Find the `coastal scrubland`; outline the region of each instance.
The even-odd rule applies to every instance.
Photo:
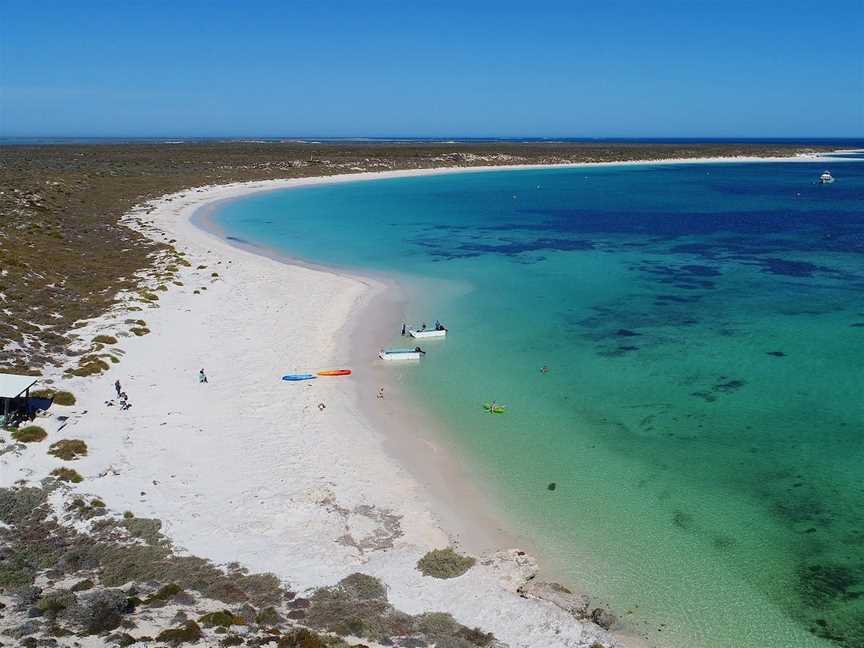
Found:
[[[78,497],[67,498],[59,520],[48,499],[63,491],[59,483],[47,478],[40,487],[0,489],[0,627],[7,626],[4,635],[20,641],[22,645],[61,645],[65,636],[80,642],[91,636],[103,645],[123,646],[143,642],[175,646],[185,644],[267,646],[315,648],[361,646],[346,636],[388,645],[422,646],[431,645],[461,648],[496,646],[494,635],[462,625],[445,613],[404,614],[389,604],[386,587],[376,578],[355,572],[335,585],[301,596],[271,574],[253,574],[234,563],[222,569],[201,558],[178,554],[156,520],[112,515],[101,500]],[[55,637],[54,644],[37,644],[35,636]],[[57,474],[57,480],[77,481],[74,475]]]

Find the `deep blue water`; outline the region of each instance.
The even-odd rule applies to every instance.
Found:
[[[405,377],[442,421],[467,466],[534,538],[546,557],[567,579],[607,598],[629,626],[645,634],[653,645],[721,647],[864,646],[864,163],[839,160],[827,165],[838,181],[828,186],[814,184],[826,164],[780,163],[601,167],[456,174],[316,186],[258,195],[227,205],[215,217],[228,234],[319,263],[389,272],[401,277],[410,291],[409,318],[446,321],[452,334]],[[484,414],[481,403],[493,399],[507,404],[506,415]]]

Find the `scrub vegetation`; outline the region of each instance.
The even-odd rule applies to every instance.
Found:
[[[73,469],[62,467],[56,469],[51,472],[51,475],[62,481],[74,483],[79,483],[84,480],[79,473]]]
[[[69,461],[74,460],[82,456],[87,456],[87,446],[85,442],[81,440],[69,439],[65,439],[52,443],[49,447],[48,453],[58,458]]]
[[[437,550],[433,550],[424,555],[418,562],[417,567],[424,576],[430,576],[442,579],[454,578],[462,575],[468,571],[476,562],[474,558],[468,556],[464,556],[459,554],[451,548]]]
[[[47,432],[42,427],[33,425],[29,425],[15,430],[11,433],[12,438],[21,443],[31,443],[43,441],[47,436]]]
[[[68,391],[47,389],[42,389],[40,390],[34,390],[30,392],[30,396],[36,398],[42,398],[53,399],[53,404],[63,406],[71,406],[76,403],[76,399],[73,393]]]
[[[445,613],[410,615],[396,610],[388,601],[386,588],[377,578],[356,572],[333,586],[321,588],[302,598],[272,574],[252,574],[235,563],[222,568],[195,556],[176,554],[168,538],[159,533],[160,521],[111,516],[102,502],[78,497],[65,501],[66,516],[54,517],[47,498],[60,487],[54,485],[0,489],[0,600],[8,596],[13,604],[4,609],[4,622],[13,636],[33,638],[32,645],[58,645],[49,638],[100,636],[106,645],[153,641],[135,628],[144,618],[157,625],[156,641],[173,646],[203,640],[208,645],[272,645],[306,648],[360,648],[343,637],[352,636],[389,645],[463,648],[499,646],[493,635],[464,626]],[[33,609],[40,610],[34,620]]]

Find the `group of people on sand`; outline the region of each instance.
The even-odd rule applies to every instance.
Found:
[[[106,401],[106,405],[110,407],[116,404],[118,405],[120,409],[124,411],[130,409],[132,405],[127,394],[123,389],[119,380],[119,379],[115,381],[114,386],[116,393],[117,404],[114,399]]]
[[[119,379],[116,379],[114,385],[116,393],[116,403],[114,398],[105,402],[108,407],[119,405],[120,409],[124,411],[130,409],[132,406],[127,393],[123,389]],[[208,379],[203,368],[199,370],[198,379],[199,383],[208,383]]]

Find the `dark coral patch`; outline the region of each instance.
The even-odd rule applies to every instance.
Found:
[[[694,520],[692,515],[681,511],[675,511],[673,515],[673,523],[675,527],[684,530],[689,530],[693,528],[694,524]]]
[[[861,572],[846,565],[836,564],[813,564],[800,567],[798,571],[798,589],[799,595],[805,604],[812,608],[821,609],[837,602],[846,602],[858,599],[864,594],[860,589],[861,585]]]
[[[727,393],[731,392],[736,391],[745,385],[745,381],[739,380],[726,380],[728,381],[717,383],[712,389],[717,392]]]
[[[829,271],[831,270],[808,262],[794,261],[777,258],[761,258],[755,260],[761,267],[763,272],[778,275],[798,277],[812,277],[815,272],[820,271]]]

